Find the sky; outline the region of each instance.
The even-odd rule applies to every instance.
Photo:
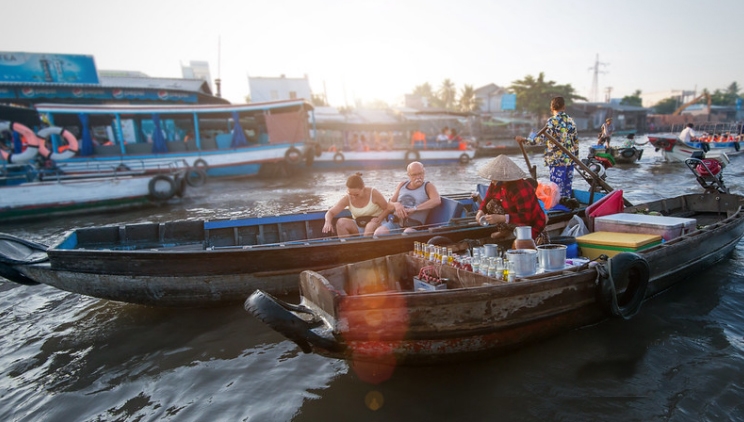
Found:
[[[209,61],[212,77],[222,79],[222,96],[234,103],[242,103],[249,93],[248,76],[301,78],[307,75],[314,94],[325,94],[333,107],[380,100],[395,106],[417,86],[428,82],[437,90],[445,79],[450,79],[460,92],[466,84],[476,88],[492,83],[505,88],[517,80],[544,73],[546,80],[571,85],[578,94],[590,100],[596,67],[598,100],[602,101],[609,88],[612,98],[672,90],[724,90],[733,82],[744,84],[744,56],[742,52],[744,5],[743,0],[567,0],[557,1],[535,0],[274,0],[270,1],[182,0],[38,0],[32,1],[0,0],[5,18],[0,28],[0,52],[22,52],[93,55],[98,69],[141,71],[152,77],[182,77],[180,66],[192,60]]]

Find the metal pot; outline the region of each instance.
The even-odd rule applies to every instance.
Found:
[[[538,246],[537,247],[538,258],[541,268],[547,271],[559,270],[564,268],[566,258],[567,246],[559,244],[546,244]]]
[[[525,249],[511,250],[511,249],[506,252],[507,259],[512,265],[511,271],[513,270],[516,276],[520,277],[532,275],[537,272],[537,251],[533,249]]]

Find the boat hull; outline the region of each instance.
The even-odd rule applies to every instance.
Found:
[[[245,304],[251,313],[297,342],[305,349],[325,356],[359,362],[371,362],[393,365],[424,365],[465,360],[503,352],[573,329],[605,320],[614,312],[605,299],[597,268],[586,265],[520,278],[510,283],[446,266],[438,266],[439,276],[448,279],[448,290],[413,291],[411,279],[423,267],[433,263],[407,253],[317,272],[303,272],[301,278],[301,306],[312,319],[305,318],[305,332],[290,331],[287,324],[277,324],[270,313],[257,311],[268,299],[259,292],[254,293]],[[646,208],[684,213],[694,211],[701,229],[688,233],[638,254],[648,265],[648,286],[638,294],[639,302],[656,294],[727,257],[744,235],[743,197],[736,195],[703,195],[682,196],[628,208],[625,212],[636,212]],[[624,286],[618,286],[619,299],[635,287],[629,282]],[[633,266],[619,273],[633,275]],[[295,326],[303,327],[302,320],[298,319]]]
[[[467,164],[475,157],[475,151],[471,149],[466,150],[448,149],[413,149],[409,150],[371,151],[332,151],[324,151],[312,161],[311,166],[313,170],[352,169],[405,168],[410,162],[419,161],[426,165]]]

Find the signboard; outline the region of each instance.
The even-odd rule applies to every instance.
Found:
[[[12,52],[0,52],[0,82],[11,83],[42,83],[99,84],[98,74],[93,56],[85,55],[76,55]]]
[[[516,94],[504,94],[501,98],[501,110],[505,111],[508,110],[516,110]]]
[[[0,98],[35,99],[69,99],[120,100],[124,99],[129,100],[166,101],[170,102],[197,103],[197,94],[180,92],[167,90],[141,89],[98,88],[90,87],[82,88],[44,87],[33,86],[35,87],[4,88],[0,88]]]

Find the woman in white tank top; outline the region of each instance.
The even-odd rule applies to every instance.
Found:
[[[335,231],[340,238],[352,235],[372,235],[392,210],[388,203],[380,192],[373,188],[365,186],[360,173],[348,177],[346,184],[348,193],[326,212],[323,233],[331,233]],[[334,218],[346,208],[350,210],[351,218],[337,218],[334,231]]]

